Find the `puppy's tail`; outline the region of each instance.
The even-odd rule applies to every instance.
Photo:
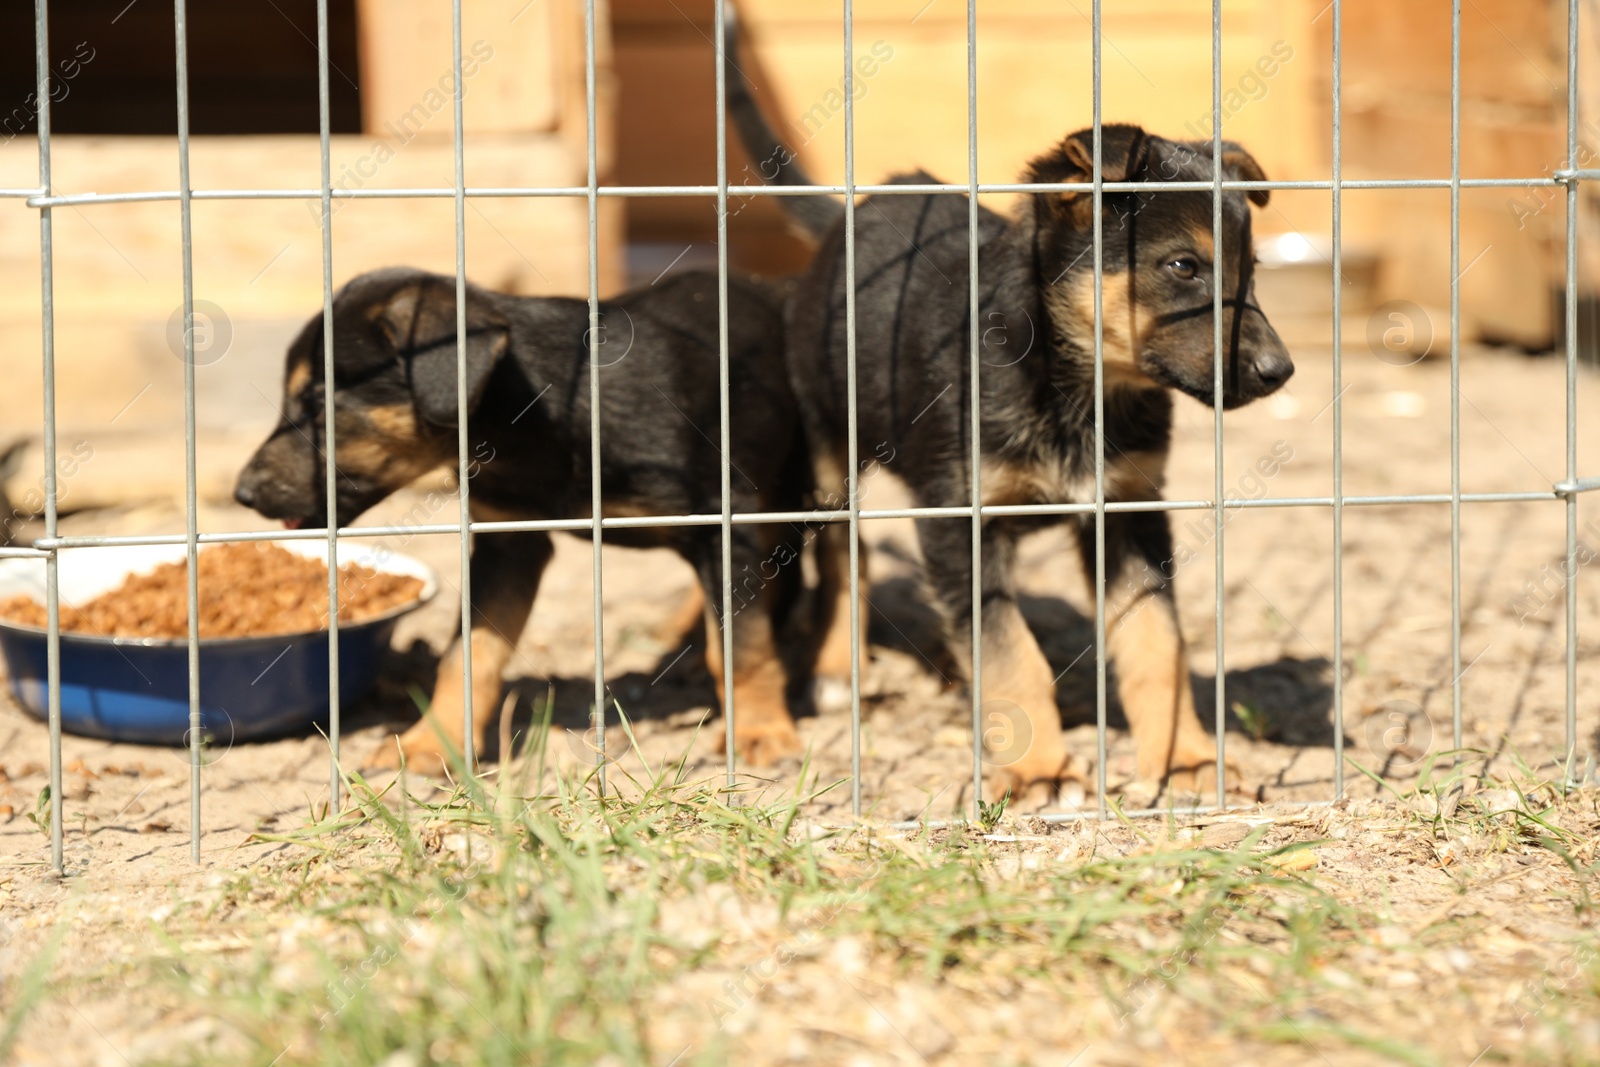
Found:
[[[756,103],[747,77],[739,65],[739,24],[734,2],[724,0],[724,50],[726,105],[739,137],[753,161],[752,167],[761,182],[781,186],[802,187],[816,184],[802,168],[794,152],[779,139]],[[776,198],[784,211],[811,238],[820,239],[843,214],[843,204],[833,196],[782,196]]]

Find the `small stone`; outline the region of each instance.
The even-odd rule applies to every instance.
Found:
[[[1359,983],[1347,971],[1334,967],[1329,967],[1322,970],[1321,976],[1328,984],[1341,989],[1354,989],[1359,987]]]
[[[1403,928],[1392,925],[1385,925],[1377,928],[1373,933],[1374,940],[1381,946],[1387,948],[1397,947],[1408,942],[1410,938],[1408,934]]]
[[[1222,822],[1206,826],[1201,833],[1201,846],[1209,849],[1228,850],[1239,844],[1250,832],[1249,824],[1241,822]]]
[[[862,973],[865,969],[868,961],[866,948],[858,937],[846,936],[838,939],[829,951],[827,957],[830,967],[844,975],[854,975]]]

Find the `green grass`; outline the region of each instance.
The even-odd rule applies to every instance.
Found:
[[[1577,917],[1593,919],[1596,914],[1592,890],[1600,874],[1600,836],[1573,831],[1559,824],[1561,811],[1576,806],[1600,818],[1600,793],[1569,790],[1558,783],[1542,777],[1515,751],[1510,752],[1512,774],[1504,780],[1486,780],[1483,774],[1493,754],[1481,750],[1465,749],[1432,754],[1422,763],[1415,789],[1403,791],[1352,759],[1351,764],[1395,799],[1436,842],[1473,841],[1482,854],[1501,855],[1526,844],[1556,854],[1572,872],[1579,892],[1572,902]],[[1457,870],[1463,890],[1472,869]]]
[[[305,847],[297,861],[237,879],[199,928],[249,910],[264,934],[289,914],[313,920],[320,930],[296,976],[284,977],[279,947],[242,962],[197,962],[177,944],[164,963],[183,997],[213,1005],[245,1039],[244,1062],[261,1064],[414,1062],[533,1063],[666,1063],[678,1052],[653,1034],[662,999],[695,1036],[677,1062],[724,1062],[729,1053],[721,1022],[756,1001],[785,966],[817,966],[818,947],[858,938],[890,980],[1027,982],[1109,998],[1120,1024],[1188,972],[1221,972],[1250,959],[1259,983],[1277,990],[1308,980],[1327,939],[1352,936],[1360,918],[1313,885],[1272,867],[1285,850],[1257,850],[1258,833],[1228,853],[1161,844],[1140,854],[1000,871],[1012,849],[982,839],[1002,819],[1002,805],[981,826],[928,833],[913,842],[883,840],[871,827],[812,835],[795,832],[803,795],[764,805],[663,774],[628,800],[598,797],[581,782],[557,795],[528,798],[467,788],[434,805],[377,793],[352,778],[353,808],[281,838]],[[726,898],[775,904],[779,920],[749,947],[727,947],[698,902],[720,891]],[[709,968],[727,970],[734,979],[696,1002],[675,996],[682,977]],[[703,914],[710,928],[688,937],[666,914]]]
[[[848,1058],[873,1033],[902,1059],[919,1031],[826,1024],[870,1009],[888,1020],[902,986],[935,998],[929,1016],[989,1063],[1026,1063],[1055,1042],[1123,1045],[1152,1033],[1206,1061],[1458,1063],[1452,1026],[1417,1022],[1431,1011],[1475,1025],[1475,975],[1396,993],[1384,981],[1485,933],[1479,920],[1431,919],[1394,944],[1392,902],[1340,891],[1299,862],[1320,843],[1257,827],[1226,849],[1204,849],[1172,822],[1149,821],[1047,834],[993,805],[979,824],[895,835],[873,825],[816,828],[800,816],[825,782],[767,800],[683,780],[681,764],[600,798],[591,778],[572,779],[541,795],[525,783],[546,780],[536,757],[527,780],[468,779],[444,799],[427,802],[350,777],[351,805],[264,840],[287,846],[160,925],[155,949],[66,982],[80,1000],[138,977],[165,1012],[220,1021],[212,1041],[178,1047],[169,1062],[193,1064],[681,1064],[782,1061],[784,1025],[803,1016],[814,1063]],[[1588,923],[1596,836],[1567,828],[1594,801],[1524,782],[1512,811],[1460,789],[1462,774],[1429,768],[1380,822],[1351,815],[1349,827],[1439,843],[1472,837],[1480,854],[1533,847],[1558,857],[1580,887],[1569,913]],[[1523,996],[1548,1055],[1489,1046],[1482,1062],[1585,1063],[1586,1020],[1600,1017],[1600,967],[1593,938],[1573,943],[1573,973]],[[34,1000],[47,997],[48,958],[31,971],[0,1035],[2,1055]],[[1036,1006],[1021,1040],[1007,1035],[1004,1013],[1018,1003]],[[1504,988],[1504,975],[1489,972],[1482,987]]]

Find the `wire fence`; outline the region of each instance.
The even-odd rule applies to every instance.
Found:
[[[462,57],[462,0],[451,0],[454,95],[453,187],[335,189],[331,179],[327,0],[316,4],[321,180],[319,188],[195,189],[190,186],[186,0],[175,0],[178,189],[58,195],[52,182],[48,0],[35,0],[39,180],[36,188],[0,189],[0,197],[19,199],[39,213],[42,303],[44,534],[29,547],[0,547],[0,556],[44,559],[47,583],[51,862],[63,867],[59,553],[64,549],[141,545],[184,545],[188,559],[191,856],[200,860],[202,782],[197,551],[210,543],[276,540],[324,540],[333,561],[341,539],[456,533],[458,537],[466,761],[473,764],[470,534],[516,531],[587,532],[593,541],[594,719],[598,788],[607,789],[602,531],[655,526],[720,526],[722,533],[722,619],[734,617],[731,528],[752,523],[847,523],[850,534],[850,703],[852,808],[862,812],[860,525],[884,518],[968,518],[972,529],[972,795],[975,808],[983,795],[982,527],[985,519],[1012,516],[1092,515],[1095,549],[1094,611],[1098,813],[1107,815],[1106,516],[1132,512],[1210,511],[1215,517],[1214,566],[1218,590],[1224,588],[1225,513],[1232,508],[1329,508],[1332,518],[1334,798],[1344,796],[1344,509],[1397,504],[1450,506],[1452,743],[1462,747],[1462,623],[1461,504],[1547,501],[1565,506],[1567,575],[1577,582],[1578,494],[1600,488],[1600,478],[1579,478],[1577,447],[1578,282],[1577,233],[1579,183],[1600,180],[1600,169],[1577,169],[1579,3],[1567,8],[1566,158],[1570,168],[1537,178],[1475,179],[1461,176],[1461,1],[1451,3],[1451,133],[1449,178],[1346,180],[1342,172],[1341,0],[1328,4],[1332,19],[1331,172],[1327,181],[1225,180],[1220,165],[1213,181],[1116,182],[1103,180],[1101,0],[1092,4],[1094,177],[1088,183],[979,183],[977,0],[967,0],[967,182],[878,185],[856,183],[852,0],[842,0],[845,168],[844,184],[793,187],[730,185],[728,177],[723,8],[716,3],[716,184],[601,186],[597,161],[595,0],[585,2],[586,185],[472,188],[465,184]],[[1210,499],[1108,501],[1104,435],[1095,432],[1094,501],[1023,505],[983,505],[981,449],[970,448],[971,504],[951,507],[863,508],[857,450],[856,197],[959,193],[968,197],[969,441],[980,441],[979,195],[1067,191],[1088,189],[1095,205],[1093,242],[1095,423],[1105,418],[1104,257],[1102,198],[1108,193],[1210,192],[1214,247],[1223,248],[1223,192],[1296,190],[1332,193],[1332,484],[1326,496],[1228,500],[1223,470],[1223,287],[1213,286],[1214,491]],[[320,202],[322,249],[323,374],[334,381],[334,201],[376,199],[451,199],[454,206],[458,425],[459,522],[418,525],[204,533],[198,530],[192,204],[197,201],[294,199]],[[588,364],[600,366],[599,203],[602,198],[713,196],[717,205],[721,513],[603,516],[599,374],[589,373],[591,518],[529,521],[473,521],[469,511],[469,474],[465,209],[470,198],[583,198],[588,205]],[[53,215],[56,209],[175,200],[180,205],[183,269],[186,530],[183,534],[134,536],[62,535],[58,527]],[[847,507],[804,511],[733,513],[730,476],[728,300],[728,197],[843,196],[849,489]],[[1448,189],[1450,194],[1450,492],[1347,496],[1344,492],[1341,324],[1342,196],[1347,189]],[[1565,195],[1565,478],[1546,492],[1468,492],[1462,490],[1460,395],[1461,190],[1547,187]],[[337,568],[329,566],[329,788],[334,807],[341,798]],[[1577,755],[1578,598],[1569,586],[1566,599],[1564,776],[1573,781]],[[1225,598],[1216,597],[1215,807],[1226,807]],[[1212,0],[1212,159],[1223,155],[1222,2]],[[727,784],[736,784],[732,627],[721,627]],[[337,515],[334,390],[324,391],[326,514]]]

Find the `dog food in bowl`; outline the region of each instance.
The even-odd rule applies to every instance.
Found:
[[[198,648],[200,731],[193,731],[190,702],[193,663],[188,645],[186,553],[183,545],[70,548],[58,553],[62,631],[59,637],[59,703],[63,731],[120,741],[174,745],[236,742],[300,732],[329,724],[334,648],[326,617],[328,575],[326,542],[290,541],[206,546],[198,553],[201,640]],[[437,579],[423,562],[357,543],[341,543],[337,692],[341,706],[351,706],[373,688],[399,619],[428,601],[437,591]],[[51,640],[45,631],[48,570],[43,559],[0,559],[0,648],[12,693],[27,713],[44,720],[50,712]]]
[[[328,569],[324,562],[269,543],[233,543],[204,548],[197,554],[201,638],[252,637],[311,632],[327,629]],[[110,637],[187,638],[187,561],[159,564],[153,571],[129,575],[119,587],[77,606],[61,603],[60,630]],[[339,567],[339,602],[341,623],[346,625],[384,614],[418,599],[424,583],[415,576],[380,572],[358,562]],[[46,627],[46,607],[32,596],[20,595],[0,600],[0,619],[27,626]]]

